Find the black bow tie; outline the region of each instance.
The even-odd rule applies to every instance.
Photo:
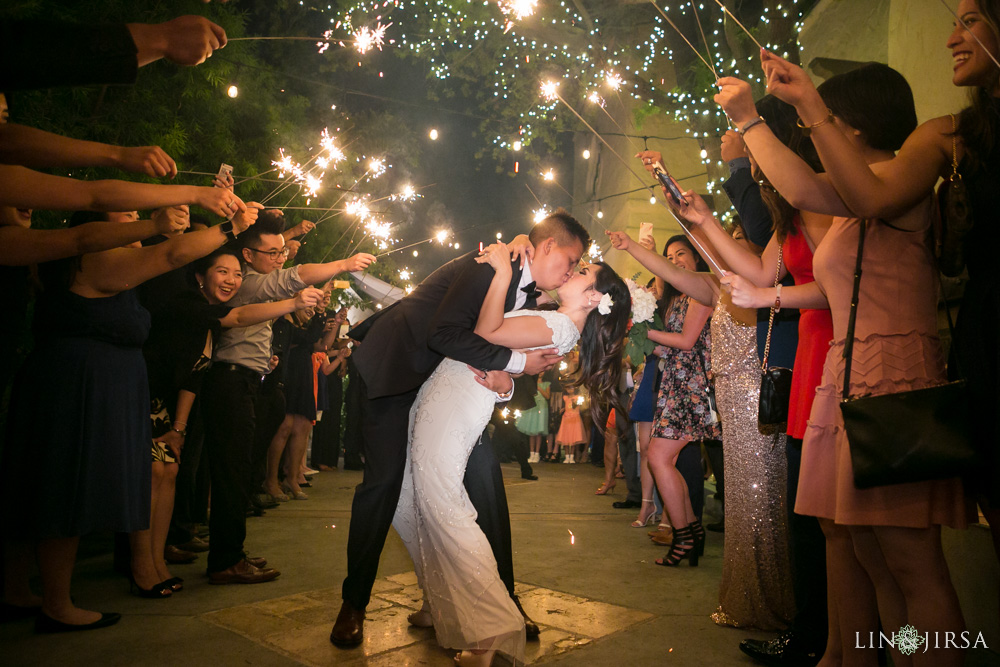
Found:
[[[536,289],[536,283],[537,282],[533,281],[522,287],[519,289],[526,294],[528,299],[537,299],[542,293]]]

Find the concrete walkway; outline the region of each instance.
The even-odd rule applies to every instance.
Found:
[[[329,631],[340,604],[340,584],[345,574],[347,527],[353,487],[360,481],[360,472],[339,471],[317,474],[308,501],[293,501],[248,522],[248,547],[283,572],[275,582],[251,586],[208,586],[202,558],[193,565],[173,567],[174,574],[186,578],[186,590],[166,600],[147,600],[129,596],[126,580],[112,573],[108,536],[96,536],[85,541],[74,581],[74,597],[85,607],[124,614],[119,625],[97,631],[55,636],[35,636],[31,620],[0,625],[0,664],[11,665],[336,665],[451,665],[451,653],[436,646],[432,631],[408,628],[405,616],[421,602],[409,559],[399,539],[390,532],[366,626],[366,644],[355,650],[339,650],[328,644]],[[543,629],[540,641],[528,643],[528,656],[531,662],[555,665],[752,665],[737,648],[741,638],[768,634],[715,626],[708,616],[715,608],[722,561],[722,535],[709,533],[706,554],[698,567],[662,568],[652,563],[667,550],[651,544],[644,530],[629,527],[636,510],[614,510],[610,502],[625,497],[622,479],[614,496],[593,496],[604,472],[589,465],[536,464],[537,482],[520,480],[516,465],[505,465],[515,548],[515,569],[524,606]],[[970,651],[969,665],[1000,664],[996,609],[998,580],[987,531],[981,528],[948,539],[949,552],[970,630],[983,630],[991,650]]]

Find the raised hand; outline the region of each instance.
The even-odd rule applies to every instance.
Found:
[[[116,161],[118,168],[135,173],[141,173],[153,177],[176,176],[177,170],[174,160],[158,146],[146,146],[142,147],[119,147]]]
[[[255,201],[244,205],[244,210],[235,214],[232,219],[234,230],[237,235],[243,232],[256,222],[260,210],[263,210],[263,206]],[[233,197],[240,201],[235,195],[228,193]]]
[[[654,173],[653,167],[658,162],[662,164],[662,154],[657,151],[645,150],[636,154],[634,157],[639,158],[642,162],[643,166],[650,174]]]
[[[618,231],[606,231],[606,235],[610,238],[612,245],[615,249],[628,252],[632,241],[626,233]]]
[[[511,259],[517,256],[520,260],[520,267],[523,268],[526,262],[532,261],[534,257],[534,248],[528,236],[524,234],[519,234],[507,245],[511,255]]]
[[[738,307],[749,308],[760,308],[768,306],[770,302],[764,294],[765,289],[757,287],[749,281],[739,275],[727,272],[720,279],[723,289],[730,293],[732,303]]]
[[[668,202],[675,213],[686,221],[694,224],[701,225],[709,221],[714,218],[714,214],[705,201],[693,190],[689,190],[682,193],[687,204],[685,207],[678,207],[668,197]]]
[[[285,249],[288,251],[287,260],[293,260],[297,254],[301,246],[301,242],[295,239],[290,239],[286,241]]]
[[[166,236],[170,236],[184,232],[189,227],[190,223],[189,207],[185,205],[157,209],[152,212],[151,218],[160,234]]]
[[[295,295],[295,306],[296,310],[301,310],[308,308],[316,307],[323,300],[323,291],[314,287],[307,287]]]
[[[798,108],[805,103],[817,103],[821,110],[826,108],[808,75],[801,68],[770,52],[762,51],[761,56],[762,65],[767,81],[767,91],[779,99]]]
[[[227,190],[199,186],[195,203],[210,212],[224,218],[229,219],[237,213],[246,211],[246,205],[239,197]]]
[[[200,16],[186,15],[158,25],[157,28],[162,40],[162,54],[166,59],[183,66],[193,66],[202,63],[217,49],[224,47],[227,42],[225,30],[220,26]]]
[[[235,183],[234,179],[231,173],[226,173],[225,175],[220,177],[218,174],[213,177],[213,187],[223,189],[227,189],[232,192],[234,191]]]
[[[743,157],[748,157],[748,154],[745,143],[738,133],[732,130],[726,131],[721,140],[721,156],[724,161],[728,162]]]
[[[758,116],[752,95],[752,91],[748,83],[740,79],[732,77],[722,77],[717,81],[720,91],[714,97],[715,102],[720,105],[731,121],[739,128]]]
[[[345,269],[343,270],[350,272],[364,270],[371,264],[376,261],[375,256],[368,253],[359,253],[345,260]]]
[[[508,275],[512,273],[511,263],[512,257],[505,243],[499,242],[486,247],[475,260],[479,264],[488,264],[494,269],[497,274],[504,275]]]
[[[306,234],[313,230],[316,226],[316,223],[306,220],[302,220],[298,225],[300,231],[302,235]]]

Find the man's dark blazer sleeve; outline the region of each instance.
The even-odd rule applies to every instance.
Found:
[[[512,350],[488,342],[473,332],[484,300],[495,272],[489,265],[474,263],[466,269],[451,283],[430,323],[428,346],[437,353],[484,370],[504,370],[510,359]]]
[[[749,240],[760,247],[766,247],[773,233],[773,227],[770,213],[763,201],[758,183],[753,179],[751,169],[747,168],[736,168],[732,173],[729,179],[724,183],[723,187],[740,216],[745,231]]]
[[[40,88],[97,84],[133,84],[137,75],[137,48],[125,24],[103,25],[76,24],[50,21],[0,21],[0,90],[8,91]]]

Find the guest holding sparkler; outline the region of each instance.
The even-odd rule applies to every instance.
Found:
[[[766,52],[762,57],[771,93],[795,106],[802,124],[808,127],[827,174],[817,175],[762,126],[744,133],[747,144],[763,172],[791,204],[838,216],[817,249],[814,260],[815,282],[786,289],[781,298],[787,307],[831,308],[834,336],[805,434],[796,511],[819,517],[826,536],[831,632],[824,660],[833,662],[857,653],[854,633],[876,631],[879,617],[884,627],[901,627],[906,624],[959,633],[965,625],[942,551],[939,526],[964,527],[969,517],[959,478],[858,489],[854,484],[852,462],[839,408],[844,371],[844,349],[859,235],[865,242],[850,392],[876,395],[936,385],[944,380],[944,363],[937,333],[934,266],[929,239],[935,208],[931,195],[936,175],[947,167],[951,143],[949,118],[930,122],[906,139],[917,124],[912,95],[904,78],[884,65],[870,64],[826,81],[818,93],[802,70]],[[724,77],[716,99],[741,128],[756,118],[746,82]],[[722,279],[738,304],[761,307],[775,301],[775,288],[758,288],[738,275]],[[912,656],[913,664],[959,665],[963,652],[934,650]],[[921,145],[935,147],[937,162],[917,156]],[[910,361],[902,366],[895,361],[901,353]],[[894,661],[906,659],[894,650]]]

